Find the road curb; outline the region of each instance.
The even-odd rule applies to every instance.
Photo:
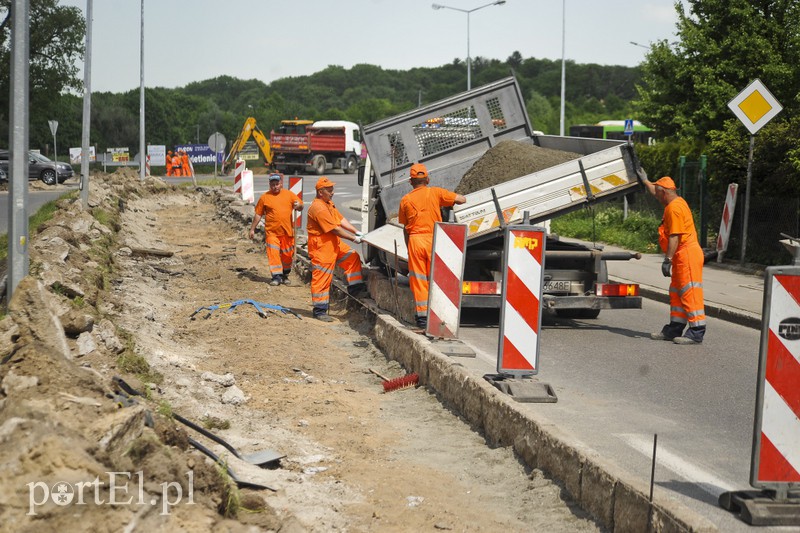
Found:
[[[376,307],[371,307],[375,322],[373,333],[377,344],[389,357],[398,361],[409,371],[419,373],[421,383],[436,393],[441,400],[452,407],[494,446],[511,446],[520,459],[530,468],[539,468],[563,484],[578,504],[605,527],[614,532],[672,531],[709,532],[718,531],[717,527],[706,518],[677,501],[665,490],[656,487],[653,504],[649,500],[649,486],[593,451],[574,443],[574,439],[526,406],[511,399],[483,380],[477,379],[456,361],[440,353],[427,338],[414,333]]]

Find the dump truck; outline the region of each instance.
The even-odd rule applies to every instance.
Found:
[[[359,165],[361,150],[361,133],[358,125],[349,121],[324,120],[315,122],[305,121],[282,121],[281,128],[270,133],[270,142],[274,158],[273,164],[277,170],[286,173],[299,173],[306,174],[310,172],[320,175],[332,169],[340,169],[349,174],[355,173]]]
[[[505,140],[576,154],[574,159],[465,194],[467,203],[453,207],[444,219],[467,225],[468,232],[461,307],[494,308],[500,307],[505,226],[524,222],[539,224],[569,212],[600,202],[616,199],[640,189],[639,176],[645,176],[631,144],[621,141],[544,135],[532,129],[519,86],[515,78],[510,77],[366,126],[363,130],[368,156],[358,176],[362,188],[362,228],[368,245],[364,260],[398,274],[407,274],[407,255],[402,227],[397,221],[400,199],[410,191],[409,168],[417,162],[427,165],[431,185],[456,190],[467,172],[491,149]],[[602,246],[571,242],[548,233],[544,266],[543,306],[561,316],[573,318],[596,318],[603,309],[642,308],[637,285],[609,283],[606,261],[638,259],[640,254],[625,252],[604,252]]]

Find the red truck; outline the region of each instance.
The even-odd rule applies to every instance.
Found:
[[[273,165],[278,171],[288,174],[307,174],[312,172],[320,175],[331,169],[341,169],[346,173],[354,173],[358,167],[362,142],[360,129],[357,124],[345,121],[318,121],[314,122],[303,120],[284,120],[278,130],[270,132],[270,142],[273,159]]]

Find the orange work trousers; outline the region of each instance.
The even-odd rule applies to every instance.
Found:
[[[704,254],[699,245],[690,245],[683,249],[678,250],[672,258],[672,275],[669,289],[670,301],[670,321],[682,324],[686,324],[690,327],[706,326],[706,318],[704,307],[702,276],[702,271],[704,260]]]
[[[291,272],[293,256],[294,256],[294,238],[290,236],[267,233],[265,241],[266,243],[266,254],[271,275],[274,278],[281,275],[286,276]]]
[[[433,234],[421,233],[409,235],[408,248],[408,252],[409,284],[414,297],[415,309],[416,318],[427,318],[428,310],[429,278],[431,259]]]
[[[341,267],[344,271],[346,280],[349,287],[363,282],[360,257],[354,250],[344,243],[334,234],[329,233],[319,236],[309,234],[308,243],[308,250],[312,265],[311,291],[313,311],[315,316],[327,313],[330,297],[330,288],[333,278],[335,267]]]

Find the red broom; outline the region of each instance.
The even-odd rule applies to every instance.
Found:
[[[417,373],[412,373],[393,379],[389,379],[380,374],[375,370],[370,368],[369,371],[383,380],[384,393],[392,392],[392,391],[416,386],[419,381],[419,377]]]

